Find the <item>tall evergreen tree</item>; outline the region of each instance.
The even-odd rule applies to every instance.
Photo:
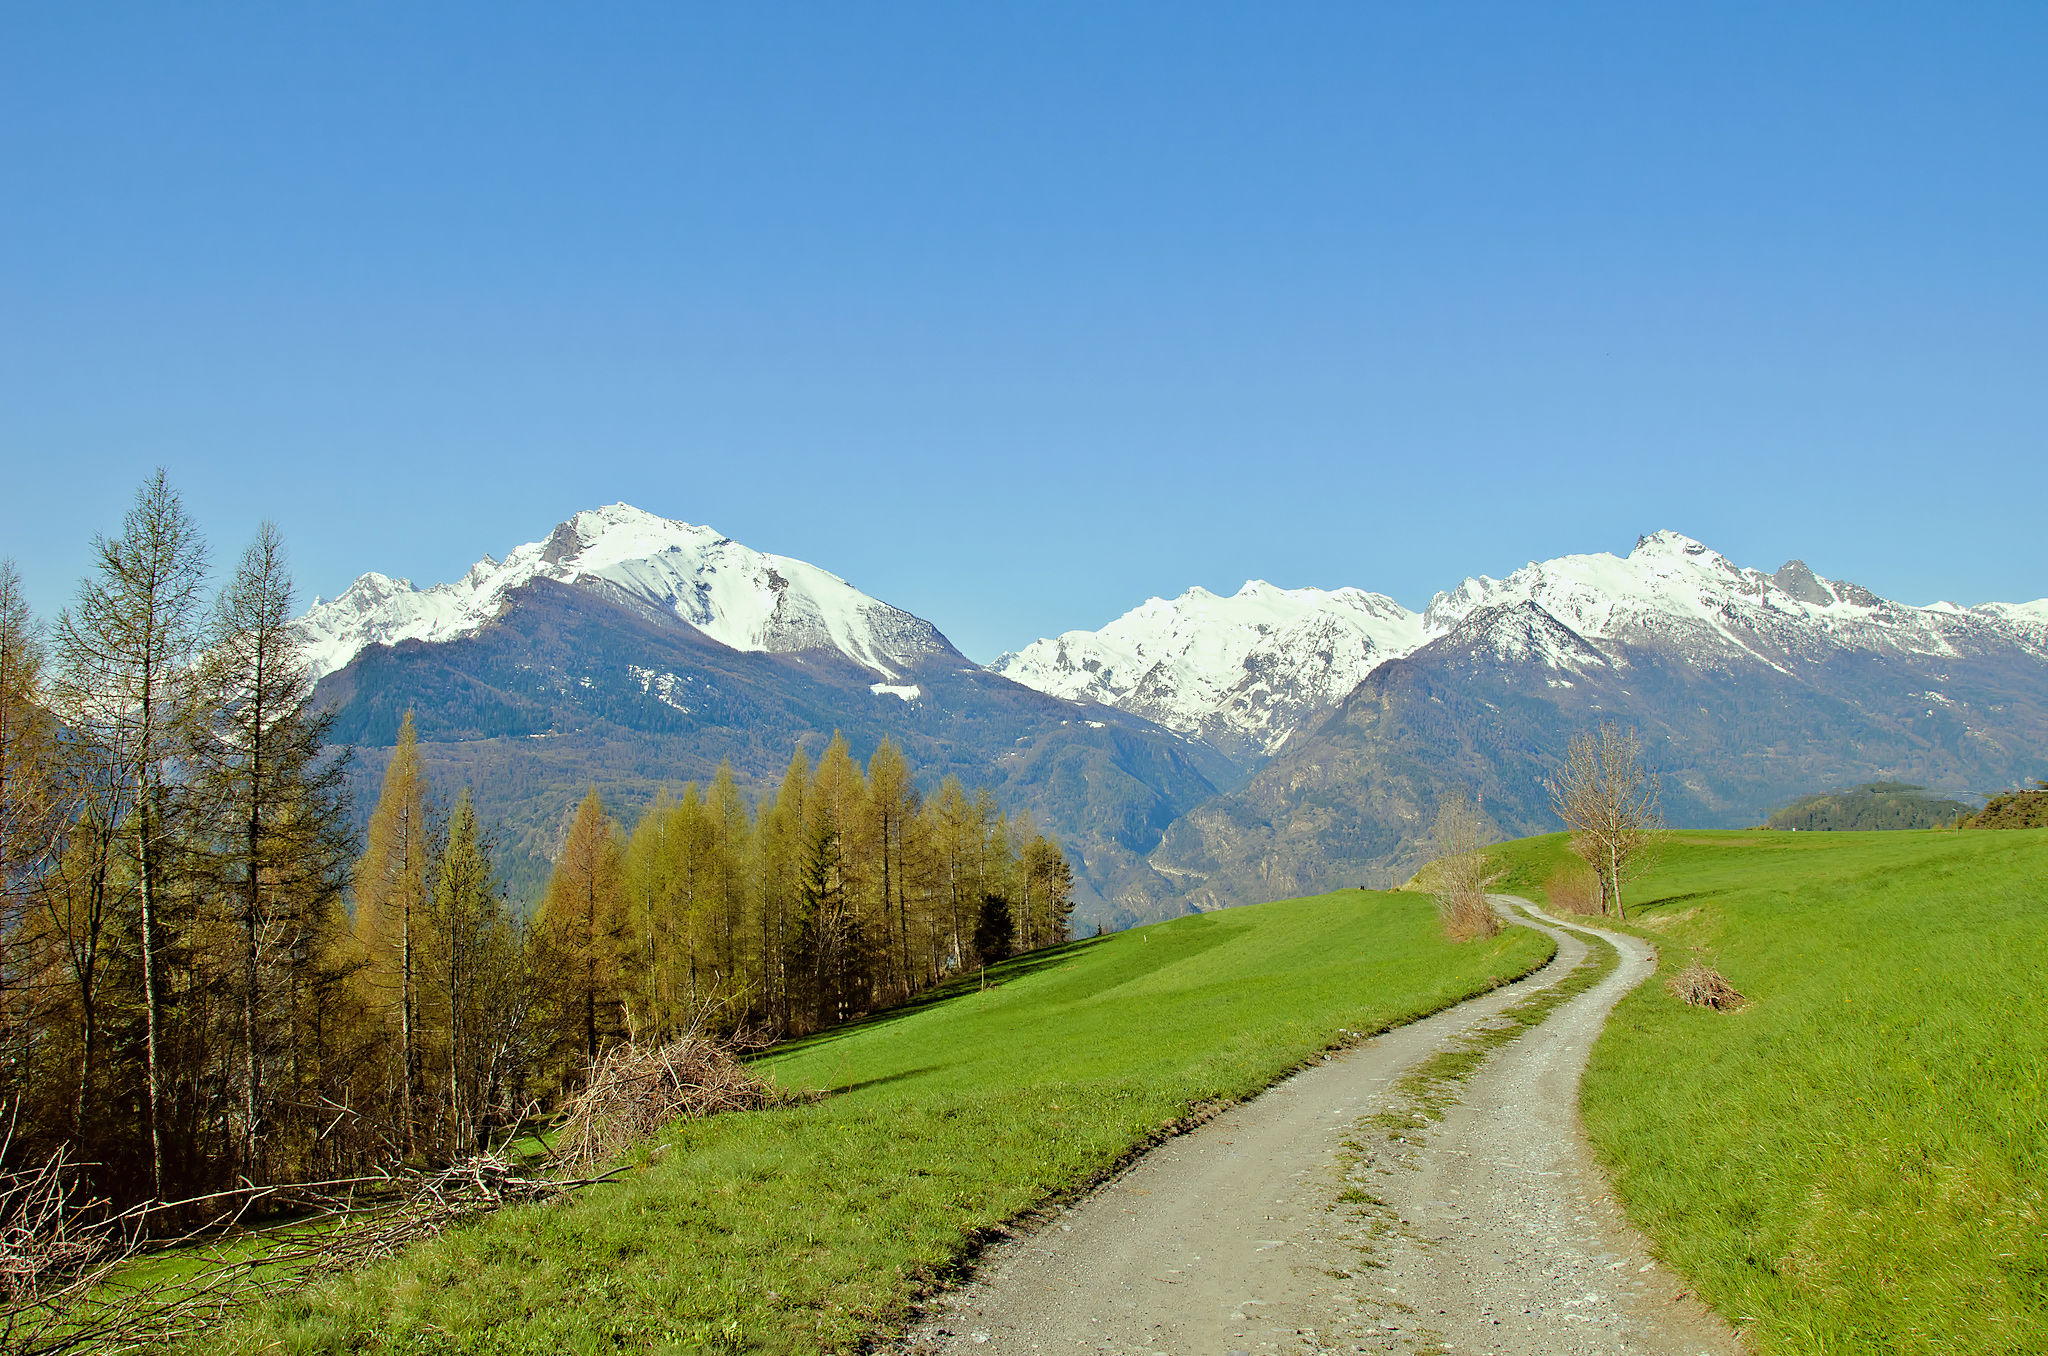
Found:
[[[205,543],[161,468],[142,486],[118,536],[94,538],[95,572],[81,584],[75,605],[58,619],[58,645],[64,677],[59,705],[76,738],[89,741],[106,762],[103,775],[117,775],[135,787],[130,836],[138,886],[151,1176],[155,1193],[164,1193],[163,1078],[164,1010],[159,955],[172,835],[167,766],[180,743],[179,728],[189,712],[184,686],[189,660],[201,635],[207,567]]]
[[[409,709],[402,720],[398,741],[384,775],[379,800],[369,822],[364,851],[354,874],[354,931],[363,965],[360,974],[368,1005],[397,1026],[395,1079],[399,1141],[408,1156],[417,1149],[417,1105],[421,1072],[419,993],[419,928],[432,896],[438,845],[430,811],[431,792],[418,751],[414,715]]]
[[[23,593],[18,571],[12,559],[0,559],[0,1050],[15,1051],[6,1068],[25,1069],[31,1029],[30,971],[34,946],[36,885],[53,864],[64,819],[53,774],[56,745],[44,687],[42,634]],[[20,1093],[0,1077],[0,1097]]]
[[[550,881],[540,914],[540,927],[555,977],[557,1021],[566,1044],[572,1041],[585,1069],[623,1026],[622,953],[626,930],[621,885],[622,856],[616,828],[594,786],[577,810]]]
[[[440,1143],[450,1156],[474,1150],[488,1131],[492,1055],[489,998],[493,990],[489,970],[508,962],[509,921],[469,789],[463,789],[453,809],[429,915],[423,959],[432,983],[443,1065]]]
[[[293,961],[325,951],[326,937],[315,936],[334,915],[328,905],[341,893],[354,843],[348,820],[346,758],[325,753],[333,715],[311,707],[312,680],[290,628],[294,592],[281,535],[266,521],[218,601],[210,642],[198,672],[194,729],[194,783],[214,832],[202,850],[215,887],[230,901],[238,958],[231,983],[240,1012],[242,1156],[250,1180],[265,1180],[258,1164],[266,1125],[263,1085],[266,1063],[288,1055],[292,1027]]]

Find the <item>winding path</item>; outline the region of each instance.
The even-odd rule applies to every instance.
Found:
[[[1484,1026],[1510,1005],[1561,980],[1587,952],[1587,943],[1542,915],[1532,925],[1558,939],[1559,957],[1532,977],[1342,1052],[1148,1153],[1077,1205],[990,1249],[969,1284],[939,1297],[900,1348],[913,1353],[1164,1353],[1170,1356],[1261,1356],[1267,1352],[1644,1353],[1725,1356],[1745,1350],[1733,1332],[1649,1255],[1645,1241],[1626,1223],[1585,1143],[1577,1112],[1578,1083],[1591,1047],[1616,1001],[1654,972],[1654,952],[1637,938],[1601,931],[1622,953],[1617,969],[1496,1052],[1459,1087],[1443,1119],[1416,1139],[1395,1139],[1365,1118],[1401,1104],[1401,1075]]]

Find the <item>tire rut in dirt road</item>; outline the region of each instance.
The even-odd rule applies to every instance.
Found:
[[[1414,1072],[1437,1054],[1493,1045],[1574,971],[1589,949],[1582,937],[1545,919],[1527,922],[1559,940],[1559,957],[1534,976],[1342,1052],[1149,1152],[1084,1200],[988,1250],[967,1286],[937,1297],[898,1349],[911,1353],[1134,1352],[1185,1356],[1356,1351],[1541,1353],[1740,1353],[1736,1336],[1651,1257],[1614,1204],[1579,1130],[1576,1089],[1588,1053],[1611,1007],[1654,968],[1653,952],[1637,939],[1602,932],[1622,954],[1617,968],[1488,1056],[1418,1120]]]

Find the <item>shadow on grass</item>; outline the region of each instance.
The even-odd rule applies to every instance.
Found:
[[[914,997],[900,1005],[804,1036],[781,1042],[756,1055],[749,1062],[770,1060],[793,1054],[817,1050],[852,1035],[882,1027],[959,998],[1000,987],[1055,966],[1108,939],[1106,935],[1072,941],[1017,957],[981,971],[964,975]]]
[[[1629,903],[1628,907],[1633,912],[1711,897],[1718,892],[1708,890],[1701,890],[1665,896],[1654,899]]]
[[[930,1065],[917,1068],[908,1069],[855,1082],[824,1090],[822,1096],[836,1096],[848,1094],[941,1071],[952,1066],[948,1065]]]

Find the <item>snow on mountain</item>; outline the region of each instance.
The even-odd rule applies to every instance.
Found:
[[[1606,553],[1567,556],[1526,566],[1500,581],[1478,575],[1435,597],[1424,613],[1425,631],[1439,635],[1479,609],[1526,602],[1539,606],[1584,638],[1673,648],[1698,662],[1723,663],[1754,659],[1782,669],[1789,661],[1844,650],[1943,655],[1990,639],[2037,649],[2041,638],[2027,616],[2028,605],[1993,605],[1965,610],[1944,603],[1921,608],[1886,600],[1859,585],[1820,577],[1796,559],[1772,573],[1737,566],[1701,543],[1675,532],[1661,531],[1641,538],[1625,558]]]
[[[446,641],[473,633],[498,614],[511,591],[538,578],[609,591],[652,609],[672,614],[722,644],[745,651],[835,650],[890,681],[921,657],[950,652],[950,645],[931,624],[858,591],[843,579],[806,562],[752,550],[707,527],[662,518],[626,504],[579,512],[558,526],[548,538],[516,547],[501,561],[486,555],[460,580],[421,590],[409,581],[368,572],[332,601],[317,600],[294,625],[315,678],[347,665],[364,647],[407,640]]]
[[[1385,596],[1354,589],[1285,589],[1254,579],[1228,598],[1196,586],[1173,600],[1154,598],[1097,631],[1072,631],[1002,656],[990,667],[1014,680],[1056,696],[1120,707],[1176,730],[1265,754],[1278,747],[1307,714],[1341,698],[1378,664],[1423,642],[1421,618]]]
[[[1502,580],[1476,575],[1437,595],[1420,615],[1388,598],[1353,588],[1285,590],[1255,580],[1228,599],[1196,587],[1174,600],[1153,599],[1097,632],[1077,631],[1034,642],[995,661],[996,671],[1051,694],[1124,708],[1233,752],[1271,753],[1318,712],[1342,700],[1372,669],[1439,639],[1561,671],[1610,662],[1598,647],[1607,642],[1657,647],[1695,663],[1724,667],[1757,661],[1776,669],[1844,650],[1938,656],[2008,646],[2048,659],[2048,603],[1912,606],[1889,601],[1855,584],[1822,578],[1797,559],[1770,573],[1737,566],[1706,546],[1674,531],[1641,537],[1629,555],[1583,554],[1529,564]]]

